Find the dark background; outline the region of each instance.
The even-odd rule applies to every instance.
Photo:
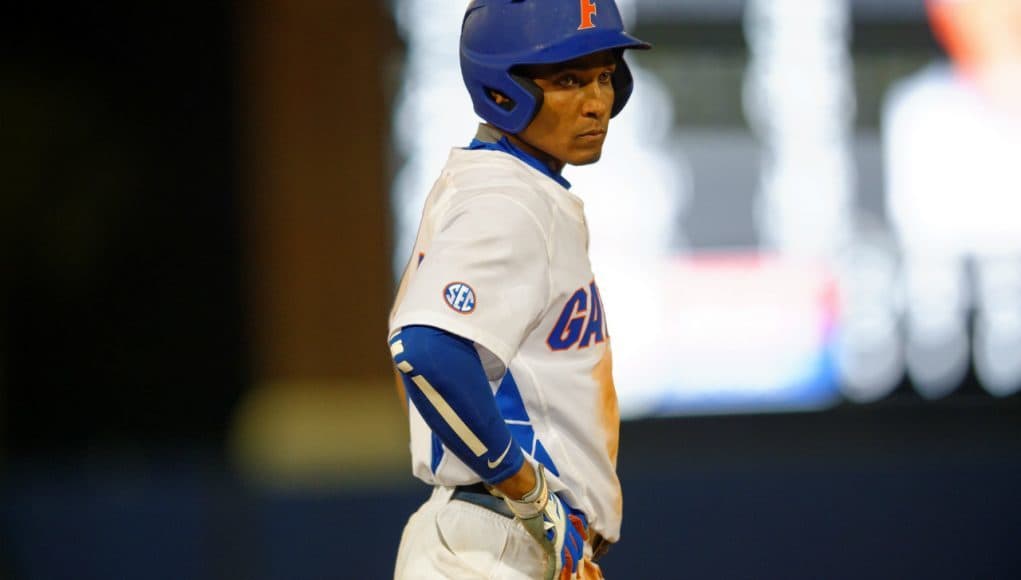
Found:
[[[126,3],[15,7],[0,23],[0,253],[2,268],[0,332],[0,578],[389,578],[403,522],[428,492],[403,469],[397,476],[318,486],[266,485],[247,476],[230,449],[237,409],[261,384],[334,377],[339,387],[393,399],[383,340],[391,292],[386,177],[393,169],[387,144],[389,96],[401,47],[385,8],[372,3],[347,6],[277,1],[254,7],[222,2]],[[923,402],[906,387],[878,404],[842,407],[816,414],[661,419],[624,424],[620,474],[626,491],[625,540],[603,562],[608,577],[1004,578],[1021,576],[1021,501],[1021,406],[1017,397],[999,400],[983,395],[973,381],[948,400]],[[349,406],[335,420],[350,421],[363,409]]]
[[[3,143],[4,317],[5,446],[10,456],[83,451],[94,446],[186,439],[215,440],[248,379],[242,300],[237,139],[236,32],[228,4],[179,3],[148,7],[126,2],[70,4],[55,14],[46,8],[17,7],[18,17],[3,22]]]

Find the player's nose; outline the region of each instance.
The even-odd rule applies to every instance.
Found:
[[[597,81],[588,84],[584,89],[583,95],[582,112],[585,117],[602,118],[610,113],[614,97],[614,90],[612,86],[602,84]]]

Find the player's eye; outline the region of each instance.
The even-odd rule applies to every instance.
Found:
[[[599,82],[602,84],[610,84],[612,81],[613,71],[603,71],[599,76]]]
[[[556,83],[560,86],[566,88],[576,87],[580,85],[580,81],[575,75],[571,74],[567,74],[561,76],[557,78]]]

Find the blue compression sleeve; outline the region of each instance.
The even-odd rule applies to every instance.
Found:
[[[406,326],[392,337],[390,343],[394,361],[401,375],[407,393],[422,417],[444,445],[487,483],[496,484],[515,474],[523,466],[524,454],[512,437],[498,408],[479,356],[471,341],[436,328],[424,326]]]

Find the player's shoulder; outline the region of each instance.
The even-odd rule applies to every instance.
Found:
[[[498,151],[454,149],[444,169],[444,180],[446,185],[441,193],[443,207],[451,209],[475,206],[500,207],[512,208],[516,206],[532,215],[546,230],[556,211],[555,194],[547,183],[549,179],[513,157]]]
[[[546,199],[550,197],[549,178],[512,156],[500,151],[453,149],[449,158],[445,170],[457,189],[465,191],[482,191],[491,192],[506,191],[529,198]]]

